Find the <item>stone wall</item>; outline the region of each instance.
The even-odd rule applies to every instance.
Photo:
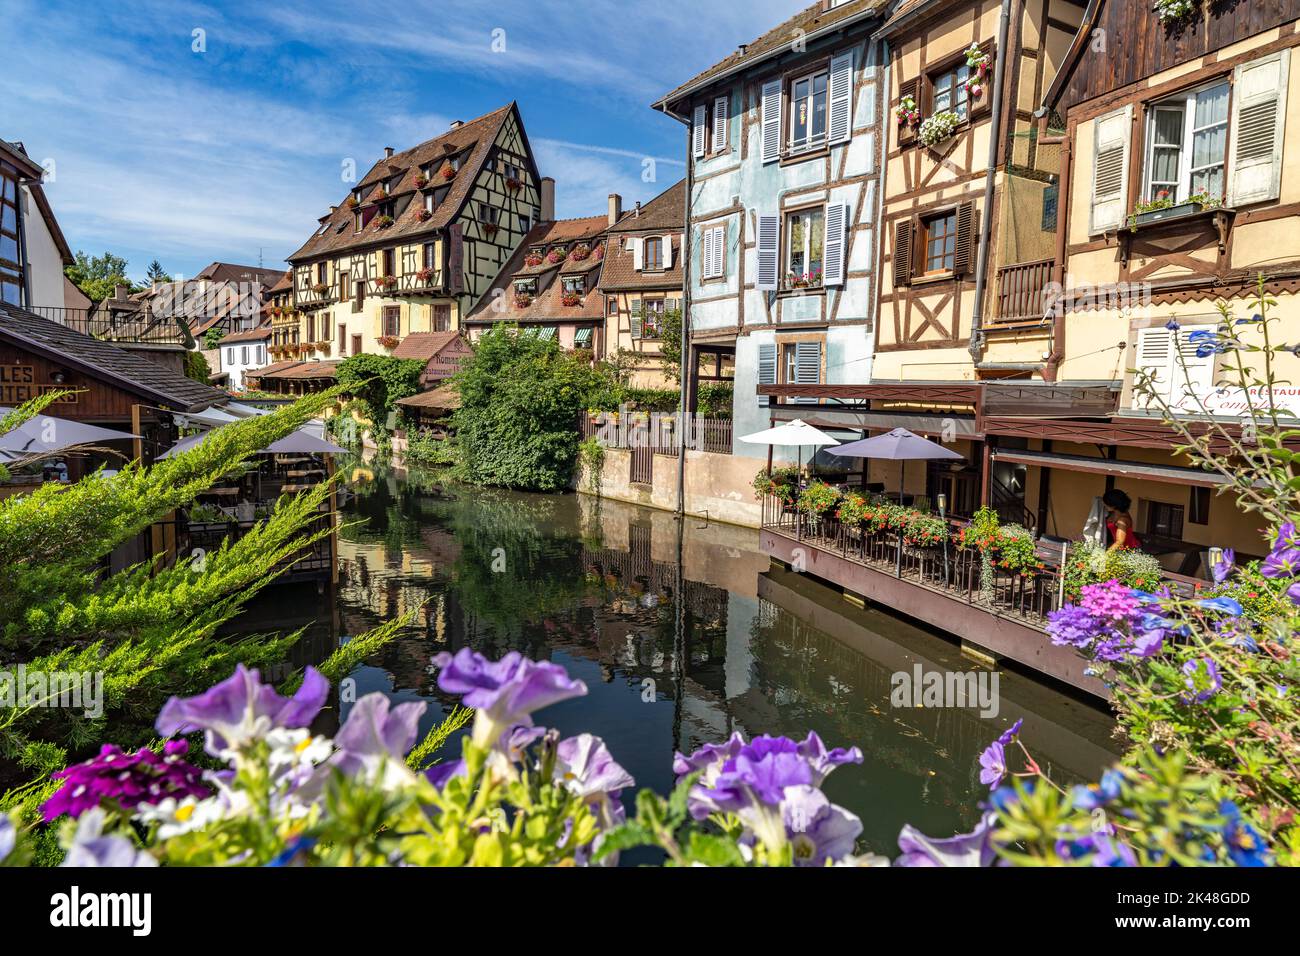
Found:
[[[755,499],[752,487],[753,478],[766,462],[759,459],[688,450],[685,480],[686,498],[685,509],[689,514],[752,528],[759,528],[761,515],[759,502]],[[630,482],[632,451],[607,447],[598,490],[585,466],[577,484],[580,492],[675,512],[677,504],[678,461],[675,456],[654,455],[653,482],[649,485]]]

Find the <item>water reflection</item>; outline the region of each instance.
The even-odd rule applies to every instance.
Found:
[[[443,485],[433,476],[375,469],[375,480],[359,483],[340,542],[342,581],[334,596],[285,587],[270,590],[240,623],[243,630],[307,625],[302,658],[318,659],[336,643],[406,611],[416,611],[416,624],[353,675],[357,696],[379,689],[395,698],[428,700],[427,730],[453,703],[438,691],[429,662],[433,653],[470,646],[494,658],[511,650],[560,663],[589,685],[589,696],[550,708],[543,718],[566,734],[589,731],[600,735],[642,786],[670,789],[672,751],[722,739],[732,732],[801,735],[815,729],[830,746],[859,745],[867,756],[863,766],[840,768],[825,785],[830,797],[861,816],[869,849],[889,853],[904,821],[941,834],[974,824],[977,803],[988,791],[978,783],[977,754],[1011,720],[1025,717],[1025,738],[1040,763],[1062,781],[1093,777],[1114,755],[1107,714],[1023,676],[1001,672],[1001,713],[983,720],[974,709],[896,709],[890,706],[890,676],[920,663],[926,671],[979,669],[951,643],[878,610],[857,608],[832,589],[769,565],[754,531],[688,519],[682,530],[671,514],[578,495],[537,496]]]

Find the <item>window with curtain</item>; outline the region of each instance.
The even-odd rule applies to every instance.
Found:
[[[1225,191],[1225,166],[1229,119],[1229,84],[1224,81],[1160,101],[1150,106],[1147,119],[1148,146],[1145,167],[1145,194],[1149,201],[1167,199],[1175,203],[1186,202],[1191,195],[1205,194],[1214,199],[1222,199]]]
[[[793,79],[789,86],[790,132],[789,146],[792,152],[816,148],[825,143],[827,128],[828,71],[822,70]]]
[[[825,231],[825,212],[821,207],[793,212],[787,216],[785,234],[787,238],[786,263],[787,285],[804,284],[816,284],[821,281],[823,262]]]

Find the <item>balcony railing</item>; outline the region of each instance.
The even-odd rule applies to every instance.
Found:
[[[174,317],[154,314],[146,310],[140,313],[112,313],[103,308],[93,311],[87,309],[56,306],[31,306],[29,311],[80,333],[99,339],[118,343],[184,346],[186,338]]]
[[[1051,282],[1055,259],[1044,259],[1035,261],[1004,266],[997,270],[997,296],[995,318],[997,322],[1040,322],[1044,320],[1046,309],[1045,301],[1047,285]]]
[[[599,436],[606,448],[650,448],[653,454],[677,456],[676,413],[645,415],[630,413],[616,418],[610,413],[600,413],[594,416],[585,413],[579,420],[579,430],[583,438]],[[729,419],[713,419],[689,417],[686,439],[687,449],[718,454],[729,455],[733,453],[733,422]]]

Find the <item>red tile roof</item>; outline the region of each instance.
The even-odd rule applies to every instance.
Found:
[[[270,336],[272,331],[269,325],[249,330],[232,333],[222,338],[218,343],[219,346],[244,342],[264,340]]]
[[[401,178],[391,189],[388,197],[395,200],[399,210],[392,225],[380,228],[377,215],[358,233],[354,228],[354,210],[344,202],[319,220],[321,224],[311,238],[288,258],[291,263],[371,243],[381,239],[409,238],[435,232],[447,226],[456,216],[487,159],[498,132],[516,106],[512,103],[416,146],[375,163],[358,185],[365,191],[362,201],[363,209],[379,195],[379,183],[399,174]],[[439,170],[444,160],[456,156],[465,156],[461,168],[449,182],[447,194],[437,206],[431,218],[420,222],[415,216],[423,207],[422,201],[410,201],[422,195],[414,185],[421,166],[434,164],[433,187],[440,188],[443,182]]]
[[[610,233],[666,232],[683,230],[685,218],[685,182],[684,178],[640,208],[639,212],[634,210],[623,216],[616,225],[609,228]]]
[[[393,358],[428,361],[438,354],[460,336],[455,330],[444,332],[420,333],[409,333],[392,352]]]

